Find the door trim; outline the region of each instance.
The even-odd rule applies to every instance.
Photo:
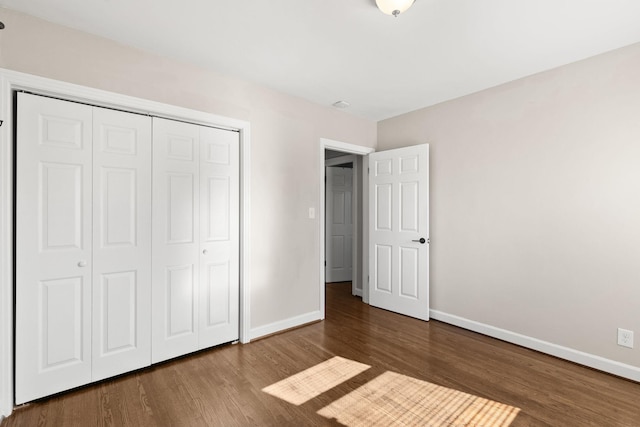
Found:
[[[320,245],[319,252],[319,281],[320,311],[321,319],[325,319],[325,268],[324,264],[325,258],[325,168],[325,150],[327,149],[342,152],[346,154],[355,154],[363,157],[363,166],[362,170],[363,182],[362,196],[363,200],[363,217],[362,225],[363,229],[362,242],[363,242],[362,267],[360,277],[362,277],[363,301],[368,303],[368,285],[364,279],[368,273],[368,210],[364,209],[368,204],[368,189],[366,180],[367,160],[367,155],[375,151],[374,148],[367,147],[324,138],[320,138],[319,145],[319,228],[320,236],[319,241]]]
[[[184,121],[207,126],[215,126],[238,131],[240,135],[240,288],[240,342],[245,343],[249,342],[250,310],[250,164],[250,123],[245,121],[134,97],[82,86],[0,68],[0,120],[4,121],[0,129],[0,378],[10,379],[0,383],[0,417],[11,415],[14,400],[13,367],[13,309],[14,295],[13,291],[14,257],[13,242],[14,230],[13,205],[14,171],[13,159],[14,155],[13,144],[14,127],[13,92],[21,90],[109,108],[121,109],[131,112]]]

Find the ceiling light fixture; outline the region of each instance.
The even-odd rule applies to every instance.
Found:
[[[404,12],[411,7],[415,0],[376,0],[376,4],[383,13],[397,17],[399,14]]]

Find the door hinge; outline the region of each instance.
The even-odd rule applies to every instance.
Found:
[[[3,120],[0,120],[0,128],[2,126],[3,122]]]
[[[367,171],[368,175],[370,173],[370,169],[368,166]]]
[[[326,267],[327,263],[325,259],[324,264],[325,268]]]

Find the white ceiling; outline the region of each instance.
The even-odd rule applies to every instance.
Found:
[[[352,105],[345,111],[377,121],[441,102],[640,41],[640,0],[417,0],[413,7],[397,18],[384,15],[376,7],[373,0],[1,0],[0,5],[142,49],[252,81],[326,106],[343,99]]]

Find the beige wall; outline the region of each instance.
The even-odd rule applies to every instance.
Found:
[[[132,48],[5,9],[0,9],[6,28],[0,32],[0,67],[234,118],[249,121],[251,125],[252,168],[251,173],[252,209],[251,213],[252,245],[251,329],[319,310],[319,220],[308,220],[308,208],[319,206],[319,141],[321,137],[367,146],[375,146],[376,127],[374,122],[357,118],[329,107],[320,106],[249,83],[230,78],[189,65],[145,53]]]
[[[633,46],[379,123],[377,128],[379,150],[427,142],[431,144],[431,301],[433,309],[640,367],[640,335],[634,351],[615,346],[616,327],[640,331],[640,44]],[[376,143],[376,124],[246,82],[144,52],[1,8],[5,29],[0,32],[0,67],[249,121],[252,127],[252,256],[251,328],[256,328],[319,309],[318,222],[307,218],[308,207],[318,207],[319,137],[374,147]]]
[[[430,142],[431,166],[431,299],[432,309],[627,364],[640,367],[640,335],[636,335],[636,349],[630,350],[615,345],[618,326],[640,333],[640,44],[635,45],[435,106],[378,123],[378,150]]]

